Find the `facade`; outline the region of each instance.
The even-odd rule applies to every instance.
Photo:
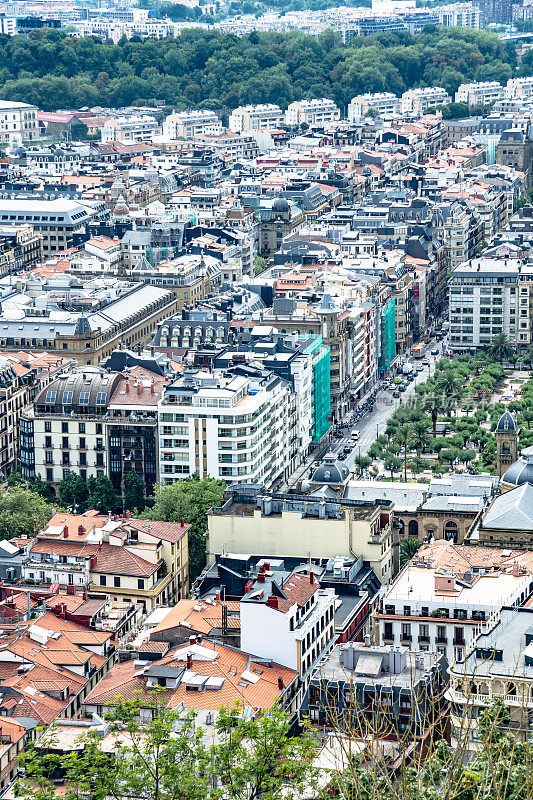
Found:
[[[151,142],[154,135],[160,133],[160,125],[154,117],[147,115],[129,115],[129,116],[113,118],[108,120],[103,126],[101,130],[101,139],[102,143],[117,142],[129,143],[140,142]]]
[[[506,165],[512,167],[521,172],[526,173],[527,185],[530,189],[533,185],[533,129],[529,125],[526,131],[518,128],[512,128],[503,131],[497,144],[495,150],[495,159],[496,163]]]
[[[533,77],[520,77],[518,78],[510,78],[507,82],[505,93],[506,98],[511,99],[526,99],[533,95]]]
[[[241,133],[256,130],[271,130],[278,129],[284,121],[284,116],[280,107],[274,104],[261,104],[259,105],[250,105],[238,107],[232,111],[229,117],[229,129],[235,133]]]
[[[168,485],[193,474],[262,485],[270,488],[275,481],[288,476],[301,456],[297,447],[298,436],[295,400],[291,384],[267,370],[251,367],[242,371],[236,369],[212,374],[191,370],[167,387],[159,404],[160,477],[162,485]]]
[[[449,291],[450,317],[450,343],[454,349],[480,347],[491,342],[496,335],[504,333],[510,342],[522,351],[528,348],[531,341],[531,316],[533,268],[517,259],[508,260],[477,258],[452,269]]]
[[[304,123],[310,127],[318,127],[340,119],[340,110],[333,101],[325,98],[297,101],[290,104],[285,113],[285,124],[292,126],[300,126]]]
[[[508,468],[518,460],[518,441],[519,429],[515,418],[511,412],[507,411],[499,418],[494,433],[496,440],[496,466],[498,474],[501,478]]]
[[[36,106],[24,103],[2,100],[0,103],[0,144],[6,144],[28,142],[32,142],[39,138],[38,110]]]
[[[459,86],[455,95],[455,103],[464,103],[470,106],[488,105],[501,99],[505,96],[505,89],[498,81],[486,81],[484,82],[476,82],[465,84]]]
[[[215,136],[221,133],[222,129],[220,119],[214,112],[205,110],[189,110],[168,115],[163,123],[163,136],[172,139],[192,139],[200,135]]]
[[[258,487],[236,487],[228,491],[220,508],[212,509],[208,517],[207,548],[208,560],[225,551],[236,553],[259,553],[266,557],[332,558],[343,557],[349,558],[352,552],[360,554],[384,584],[394,575],[393,552],[392,503],[385,501],[345,500],[331,496],[327,504],[322,501],[322,494],[275,494],[261,491]],[[345,488],[344,478],[340,477],[338,485],[333,482],[334,471],[325,465],[324,470],[330,471],[330,488]],[[319,483],[327,482],[327,475]]]
[[[439,105],[446,105],[451,103],[452,99],[443,87],[425,87],[406,91],[402,94],[401,103],[401,113],[412,113],[418,115],[424,114],[428,108],[432,108]]]
[[[449,541],[440,540],[420,548],[417,555],[389,586],[383,596],[381,611],[374,615],[376,642],[381,645],[407,646],[410,650],[420,650],[444,655],[450,664],[463,663],[480,624],[487,621],[505,605],[522,604],[530,595],[533,582],[529,554],[523,551],[504,550],[500,553],[475,546],[458,546]]]
[[[390,298],[380,309],[380,345],[378,366],[381,374],[386,375],[392,364],[396,356],[396,341],[395,332],[396,328],[395,309],[395,298]]]
[[[371,111],[375,112],[380,115],[392,115],[399,114],[401,102],[397,96],[389,92],[384,92],[380,93],[368,93],[354,97],[348,105],[348,122],[358,122],[364,118]]]

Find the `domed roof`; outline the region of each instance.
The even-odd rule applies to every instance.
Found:
[[[341,485],[346,482],[350,474],[348,467],[344,464],[336,460],[335,454],[331,453],[326,455],[323,461],[315,470],[310,480],[311,484],[337,484]]]
[[[54,150],[54,156],[57,157],[62,157],[66,155],[65,151],[62,148],[58,147]]]
[[[533,483],[533,447],[529,447],[522,450],[521,457],[509,467],[502,477],[502,483],[514,486],[520,486],[526,483]]]
[[[289,203],[287,199],[283,197],[277,197],[274,201],[272,206],[272,210],[277,213],[287,213],[290,209]]]
[[[509,412],[511,411],[506,410],[499,419],[495,430],[498,432],[515,432],[517,429],[517,423],[515,417]]]

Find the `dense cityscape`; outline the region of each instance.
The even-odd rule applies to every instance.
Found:
[[[533,800],[533,1],[503,0],[452,3],[369,0],[338,7],[328,0],[186,0],[182,3],[9,0],[0,4],[0,798],[102,800]]]

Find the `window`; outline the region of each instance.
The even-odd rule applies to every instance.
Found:
[[[143,590],[145,587],[145,583],[144,579],[138,579],[138,589]]]
[[[105,405],[106,401],[106,393],[104,392],[98,392],[96,398],[96,404],[97,406],[101,406]]]
[[[446,642],[446,628],[447,627],[441,625],[437,626],[437,634],[436,641],[439,642]]]
[[[114,587],[120,587],[120,577],[116,576],[115,575],[113,579],[114,583]]]
[[[73,394],[72,390],[68,390],[64,392],[63,397],[63,405],[70,405],[72,404]]]
[[[86,447],[86,441],[85,437],[81,437],[79,441],[79,445],[80,449],[85,449]]]
[[[96,431],[95,431],[97,435],[100,434],[102,434],[102,425],[101,423],[97,423],[96,426]]]
[[[46,436],[45,439],[45,448],[51,448],[52,446],[52,437],[50,436]]]
[[[62,433],[68,433],[68,422],[62,422]]]
[[[98,452],[96,455],[96,465],[98,466],[102,466],[104,465],[103,454],[104,453]]]
[[[84,452],[80,452],[79,457],[79,464],[82,466],[86,466],[87,464],[87,454]]]
[[[46,421],[45,424],[45,432],[51,432],[51,423],[50,421]]]
[[[411,638],[411,624],[409,623],[402,623],[402,631],[401,635],[402,639],[406,640],[410,640]]]
[[[68,449],[69,447],[69,438],[67,437],[62,437],[62,448],[64,449]]]
[[[46,477],[47,481],[52,482],[53,480],[53,469],[51,468],[47,468],[46,471]]]
[[[79,400],[79,404],[82,405],[89,405],[90,393],[89,391],[83,391],[81,392],[80,393]]]
[[[52,451],[47,451],[45,454],[45,463],[48,464],[53,464],[53,455]]]
[[[100,575],[99,582],[101,586],[106,586],[106,576],[104,575]]]
[[[46,394],[45,401],[46,404],[55,404],[57,392],[54,390],[48,390]]]
[[[86,431],[86,427],[85,423],[79,423],[79,433],[81,434],[83,433],[84,435]]]
[[[393,629],[393,625],[392,622],[387,622],[384,624],[384,628],[383,639],[389,641],[390,641],[394,639]]]

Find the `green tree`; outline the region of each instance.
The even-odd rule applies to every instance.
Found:
[[[35,529],[40,530],[53,516],[54,508],[49,504],[37,493],[18,486],[3,491],[0,497],[0,539],[5,539],[17,536],[32,536]]]
[[[258,255],[255,256],[254,269],[254,275],[257,275],[261,273],[266,267],[266,262],[264,258]]]
[[[413,443],[413,430],[411,424],[402,424],[396,430],[394,436],[394,442],[398,449],[403,449],[403,453],[404,457],[403,461],[404,471],[404,481],[407,481],[407,453]]]
[[[65,478],[60,482],[58,489],[61,502],[64,507],[76,507],[80,511],[85,510],[89,499],[89,490],[84,480],[78,475],[70,471]]]
[[[372,463],[372,458],[368,456],[364,455],[357,455],[354,460],[354,464],[359,467],[359,475],[361,476],[364,470],[368,468]]]
[[[30,489],[38,494],[47,502],[52,503],[56,501],[56,492],[53,484],[48,481],[43,481],[40,475],[36,475],[30,482]]]
[[[499,362],[507,361],[511,359],[514,353],[514,349],[507,337],[505,333],[501,333],[494,336],[488,349],[490,357]]]
[[[133,797],[143,797],[155,800],[287,800],[316,785],[312,763],[316,743],[308,733],[295,737],[289,735],[290,718],[276,707],[252,720],[242,713],[242,708],[220,709],[213,729],[216,739],[202,726],[195,724],[196,712],[183,713],[166,707],[162,692],[154,692],[151,699],[120,700],[110,716],[111,730],[105,750],[98,735],[89,733],[79,738],[77,750],[65,756],[58,751],[53,727],[32,745],[23,759],[26,777],[17,784],[18,795],[30,800],[43,800],[54,797],[56,775],[64,775],[67,783],[66,800],[78,800],[81,794],[93,800],[127,800]],[[152,721],[141,724],[139,718],[141,709],[151,708]],[[109,753],[109,740],[115,736],[117,740]]]
[[[200,479],[196,474],[188,478],[178,481],[170,486],[160,486],[156,489],[154,506],[143,513],[143,518],[157,520],[177,522],[183,517],[192,526],[189,530],[189,571],[192,579],[198,576],[205,565],[205,535],[207,528],[207,512],[211,507],[219,505],[226,485],[224,481],[211,478]]]
[[[123,481],[124,486],[123,495],[123,501],[125,509],[130,510],[136,509],[142,512],[146,506],[145,496],[146,488],[143,480],[136,471],[132,470],[125,473]]]
[[[436,392],[433,392],[424,399],[423,408],[431,417],[433,429],[433,437],[436,438],[437,434],[437,423],[439,415],[443,413],[446,408],[446,404],[443,397]]]
[[[100,512],[104,514],[110,511],[114,511],[117,505],[117,496],[111,480],[103,474],[96,477],[91,476],[87,481],[87,485],[90,495],[90,504]]]
[[[391,472],[391,478],[394,478],[394,473],[400,471],[402,466],[402,461],[391,453],[385,455],[383,461],[384,467]]]
[[[428,445],[430,440],[428,434],[427,424],[425,420],[418,420],[412,424],[412,432],[413,446],[416,448],[418,460],[420,460],[422,453]]]
[[[418,551],[421,545],[420,541],[414,537],[409,537],[401,540],[400,545],[400,568],[403,568],[413,557]]]

